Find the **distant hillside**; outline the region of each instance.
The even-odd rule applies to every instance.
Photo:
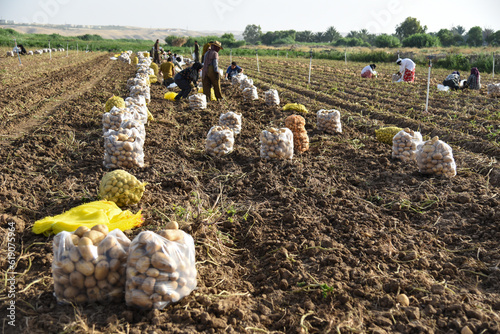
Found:
[[[22,33],[39,34],[52,34],[56,33],[65,36],[74,36],[88,34],[97,34],[106,39],[135,39],[154,40],[158,39],[162,40],[167,36],[174,35],[192,37],[214,35],[220,36],[228,32],[224,31],[205,31],[201,32],[175,28],[171,29],[163,29],[145,28],[126,26],[86,26],[64,25],[40,25],[18,24],[2,24],[0,27],[5,28],[11,28]],[[234,34],[236,39],[242,39],[242,32],[229,32]]]

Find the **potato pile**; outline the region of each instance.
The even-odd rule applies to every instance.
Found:
[[[112,96],[112,97],[108,99],[105,105],[105,112],[109,112],[113,107],[117,107],[119,109],[124,109],[125,107],[125,102],[122,97],[116,96]]]
[[[342,129],[340,117],[340,112],[337,110],[331,109],[333,110],[326,110],[322,109],[317,112],[317,128],[319,131],[323,131],[330,134],[338,133],[342,133]]]
[[[131,205],[138,203],[144,194],[146,183],[139,182],[136,177],[125,171],[119,169],[105,174],[102,179],[99,186],[99,197],[102,199],[115,202],[120,207]]]
[[[416,155],[417,147],[422,141],[422,137],[420,132],[415,132],[407,128],[399,132],[394,136],[392,140],[393,144],[392,149],[392,159],[399,159],[405,162],[416,159]]]
[[[104,134],[104,143],[105,153],[103,165],[107,168],[123,168],[144,167],[144,154],[143,149],[144,141],[139,133],[135,128],[127,129],[120,128],[120,129],[116,131],[112,130],[108,131]]]
[[[293,135],[290,129],[286,128],[277,129],[275,128],[270,128],[269,130],[265,130],[261,132],[260,138],[261,146],[260,150],[260,154],[261,158],[266,159],[270,159],[274,158],[279,159],[292,159],[294,150]]]
[[[380,128],[375,130],[376,139],[380,142],[387,144],[392,146],[394,136],[398,133],[404,129],[397,127],[383,127],[385,128]]]
[[[258,100],[258,92],[256,87],[254,86],[253,86],[243,89],[242,95],[243,93],[244,100]]]
[[[242,91],[246,88],[254,87],[253,86],[253,80],[246,77],[247,78],[243,78],[240,82],[240,90],[242,90]]]
[[[488,87],[488,95],[492,97],[499,96],[500,96],[500,83],[496,84],[489,84]]]
[[[175,229],[166,229],[156,234],[150,231],[141,232],[131,243],[127,264],[127,277],[125,293],[125,299],[128,306],[133,306],[144,309],[162,309],[169,304],[173,303],[190,294],[197,284],[197,273],[195,265],[195,250],[193,238],[181,230]]]
[[[207,135],[206,144],[206,152],[212,156],[220,157],[233,151],[234,141],[234,134],[231,128],[224,126],[213,126]]]
[[[108,233],[107,225],[96,225],[90,229],[84,225],[80,227],[73,233],[62,231],[54,237],[53,245],[54,259],[52,267],[55,295],[58,301],[69,303],[74,302],[78,303],[95,302],[99,301],[104,302],[118,301],[122,299],[126,277],[126,266],[128,250],[131,241],[118,228]]]
[[[195,95],[191,95],[188,99],[189,101],[189,105],[190,109],[206,109],[207,107],[206,95],[202,94],[193,94]]]
[[[451,147],[436,136],[429,140],[418,145],[416,157],[419,171],[424,174],[433,174],[438,176],[443,175],[448,177],[452,177],[456,175],[456,165],[453,156]]]
[[[265,101],[266,105],[279,105],[280,103],[280,99],[278,93],[279,92],[275,89],[269,89],[269,90],[265,92]]]
[[[220,115],[219,124],[221,126],[225,126],[229,128],[233,131],[235,135],[240,133],[241,132],[242,120],[242,116],[240,113],[236,113],[231,111]]]
[[[133,115],[126,109],[121,109],[114,107],[108,112],[104,113],[102,118],[103,128],[103,134],[110,130],[119,130],[122,123],[133,119]]]
[[[293,143],[295,151],[301,153],[307,151],[309,148],[309,138],[307,132],[305,128],[305,120],[302,116],[298,115],[289,115],[285,120],[285,126],[290,129],[293,135]]]

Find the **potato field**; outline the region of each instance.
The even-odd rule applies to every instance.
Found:
[[[429,114],[425,112],[428,67],[417,66],[415,83],[391,83],[391,75],[399,70],[396,64],[377,64],[378,79],[361,79],[360,70],[368,64],[313,59],[311,79],[308,84],[309,59],[260,57],[258,70],[256,58],[232,57],[256,86],[259,100],[245,100],[241,89],[229,81],[222,80],[223,101],[208,101],[207,110],[190,110],[188,101],[175,102],[163,99],[168,90],[159,83],[150,84],[151,100],[147,107],[155,119],[145,126],[144,167],[126,170],[147,186],[139,204],[125,208],[135,213],[142,209],[143,226],[124,233],[131,240],[142,231],[158,232],[173,221],[194,239],[198,287],[188,295],[160,310],[143,310],[127,306],[125,300],[109,303],[59,304],[55,298],[52,271],[54,236],[32,233],[33,222],[48,216],[55,216],[81,204],[97,200],[100,181],[109,170],[104,167],[103,115],[105,102],[114,95],[128,97],[127,80],[137,74],[135,65],[109,59],[114,54],[63,52],[22,57],[22,67],[16,57],[0,57],[0,277],[0,330],[6,333],[340,333],[500,333],[500,98],[487,95],[487,84],[500,81],[483,72],[481,91],[441,92],[436,87],[452,70],[432,69],[429,102]],[[437,136],[452,147],[458,175],[450,178],[421,174],[415,161],[405,162],[391,158],[392,147],[377,140],[374,130],[391,125],[420,132],[425,141]],[[285,118],[295,113],[304,117],[310,149],[287,160],[260,158],[260,137],[262,130],[285,127]],[[218,158],[207,154],[205,144],[209,130],[218,123],[221,114],[231,111],[242,114],[241,132],[234,136],[234,151]],[[317,112],[321,109],[337,109],[340,113],[342,133],[329,134],[317,129]],[[263,92],[273,88],[279,92],[280,106],[266,105]],[[288,102],[305,105],[308,113],[281,110]],[[8,324],[11,301],[15,301],[15,327]],[[15,258],[15,273],[11,279],[9,251]],[[229,57],[220,57],[224,70],[230,64]]]

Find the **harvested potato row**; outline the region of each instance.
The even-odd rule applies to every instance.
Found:
[[[207,135],[206,144],[206,150],[208,154],[219,157],[229,153],[233,151],[234,141],[234,134],[232,130],[228,127],[224,126],[213,126]]]
[[[309,148],[309,138],[307,132],[305,128],[305,119],[301,116],[296,114],[288,116],[285,120],[285,126],[292,131],[293,137],[293,143],[295,152],[299,152],[301,153],[307,151]]]
[[[266,159],[292,159],[294,150],[293,135],[289,128],[284,128],[278,129],[274,128],[270,128],[269,130],[265,130],[261,132],[260,139],[261,146],[260,150],[260,154],[261,158]]]
[[[143,149],[144,141],[139,133],[135,128],[127,129],[120,128],[118,131],[111,130],[105,133],[104,138],[105,153],[103,165],[107,168],[116,168],[121,167],[123,168],[144,167],[144,154]]]
[[[188,99],[189,101],[189,105],[190,109],[206,109],[207,105],[206,95],[202,94],[193,94],[195,95],[191,95]]]
[[[55,296],[58,302],[66,303],[109,302],[122,300],[126,278],[126,263],[130,241],[121,230],[116,229],[108,233],[108,227],[104,225],[96,225],[90,229],[85,226],[81,226],[73,233],[64,231],[56,235],[53,242],[54,259],[52,266]]]
[[[420,172],[424,174],[433,174],[438,176],[443,175],[443,176],[452,177],[456,175],[456,165],[453,156],[451,147],[436,136],[430,140],[422,143],[417,148],[416,158],[419,169]]]
[[[322,109],[317,112],[317,128],[319,131],[323,131],[330,134],[338,133],[342,133],[342,129],[340,117],[340,112],[337,110],[326,110]]]
[[[174,303],[191,293],[197,284],[197,273],[195,265],[195,251],[193,238],[181,230],[175,229],[161,230],[159,234],[148,231],[141,232],[132,242],[127,262],[127,277],[125,293],[125,299],[128,306],[137,307],[143,309],[162,309],[170,303]]]
[[[399,159],[405,162],[416,159],[416,155],[417,147],[422,141],[422,137],[420,133],[407,128],[399,132],[394,136],[392,140],[393,144],[392,149],[392,159]]]
[[[220,115],[219,124],[221,126],[225,126],[231,129],[234,133],[235,134],[239,134],[241,131],[242,120],[242,116],[240,113],[236,113],[231,111]]]
[[[276,89],[270,89],[264,93],[265,95],[265,101],[266,105],[278,105],[280,104],[280,100],[278,92]]]
[[[244,88],[242,93],[243,95],[244,100],[258,100],[258,92],[256,87],[255,86],[251,86],[251,87]]]

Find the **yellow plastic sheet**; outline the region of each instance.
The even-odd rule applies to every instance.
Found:
[[[166,99],[171,101],[175,101],[174,100],[177,95],[177,93],[173,92],[167,92],[166,94],[165,92],[164,99]]]
[[[51,234],[56,234],[62,231],[74,232],[79,226],[86,226],[90,228],[98,224],[103,224],[107,225],[110,231],[117,228],[123,231],[131,229],[139,226],[143,223],[143,219],[141,211],[135,214],[127,210],[123,211],[113,201],[94,201],[73,208],[59,215],[44,218],[35,222],[32,231],[37,234],[43,234],[47,236]]]
[[[296,103],[287,103],[283,108],[284,111],[289,110],[293,110],[304,113],[308,113],[308,111],[304,105]]]
[[[214,89],[212,86],[211,90],[211,94],[210,94],[211,96],[210,97],[211,101],[216,101],[215,92],[214,93]],[[203,94],[203,88],[201,87],[198,91],[198,93]]]

